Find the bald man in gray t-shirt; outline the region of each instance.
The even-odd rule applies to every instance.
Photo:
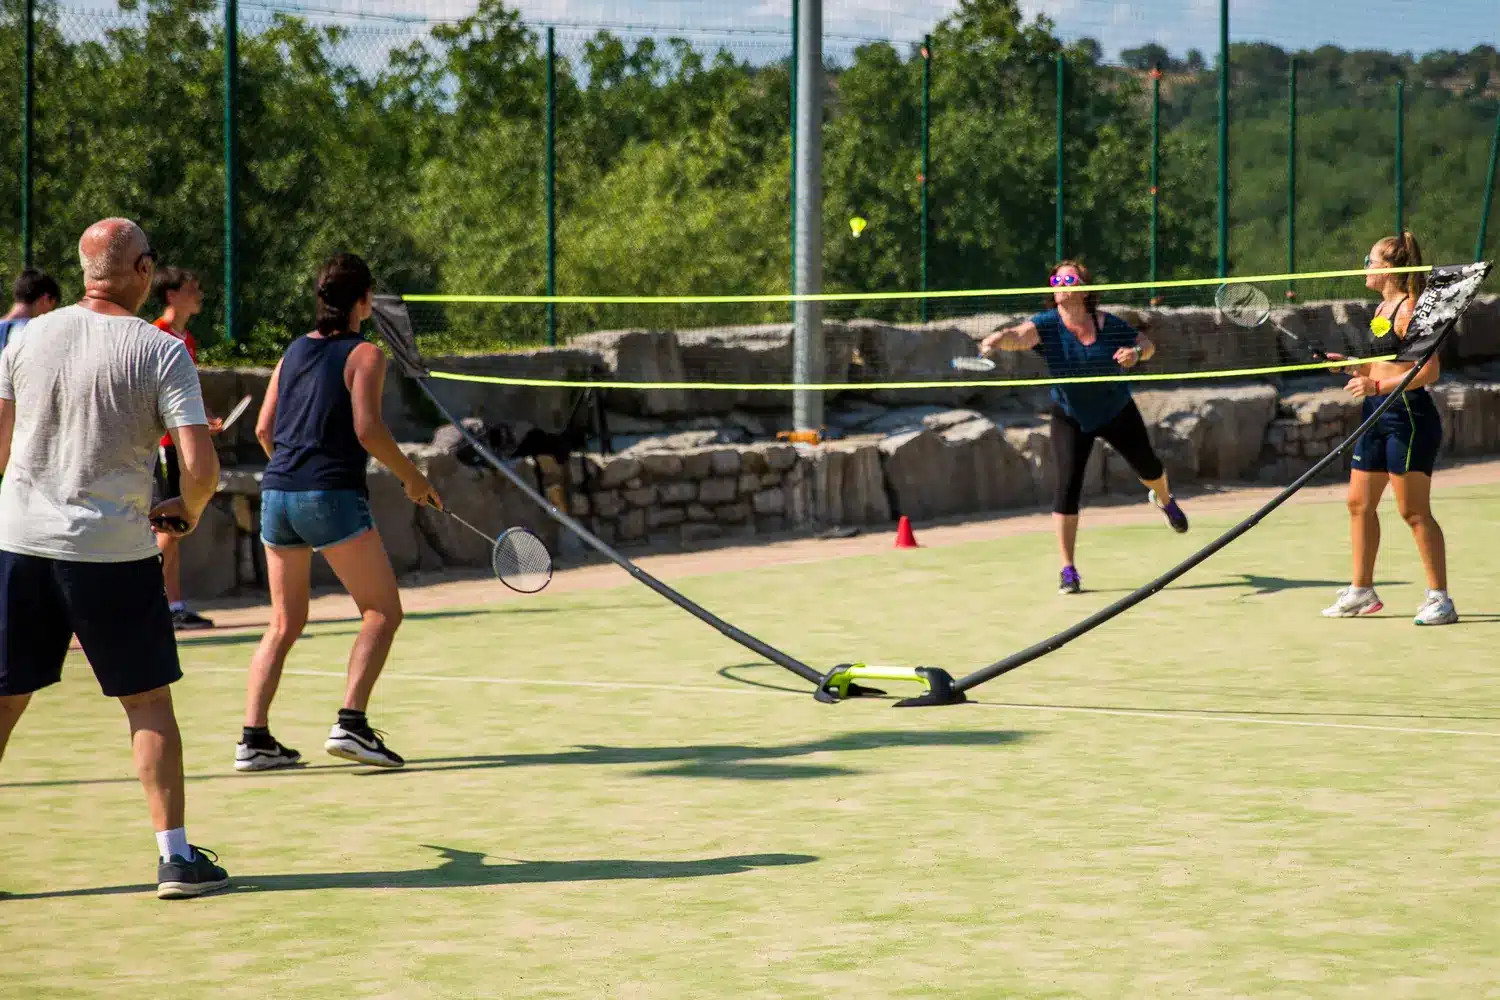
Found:
[[[169,686],[182,677],[152,524],[169,524],[177,535],[191,532],[216,487],[219,466],[208,432],[198,377],[183,344],[133,315],[145,301],[156,258],[142,231],[126,219],[109,219],[91,226],[79,243],[86,290],[83,301],[31,322],[0,352],[0,633],[0,754],[33,693],[58,681],[71,640],[76,634],[105,695],[120,699],[129,718],[134,756],[157,834],[159,898],[193,897],[225,887],[229,879],[210,854],[190,846],[185,830],[182,749]],[[169,431],[181,457],[183,495],[151,507],[151,462],[162,430]]]

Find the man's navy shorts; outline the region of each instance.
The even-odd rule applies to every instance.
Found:
[[[179,680],[182,676],[159,556],[120,564],[65,561],[0,551],[0,695],[25,695],[58,682],[72,637],[76,634],[106,697],[123,697],[143,693]]]

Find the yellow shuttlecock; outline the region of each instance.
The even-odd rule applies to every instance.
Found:
[[[1393,329],[1393,325],[1390,319],[1383,316],[1375,316],[1370,323],[1370,329],[1372,334],[1376,337],[1384,337],[1390,334]]]
[[[855,216],[850,219],[849,223],[852,233],[855,238],[859,238],[867,225],[867,220],[861,217]]]

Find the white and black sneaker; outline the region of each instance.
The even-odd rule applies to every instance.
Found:
[[[389,768],[403,768],[405,761],[401,756],[384,745],[382,732],[368,728],[361,730],[347,729],[341,724],[334,724],[324,745],[326,752],[333,756],[354,762]]]
[[[228,872],[217,864],[217,854],[201,847],[189,846],[193,856],[191,861],[175,855],[159,864],[157,876],[158,882],[157,893],[159,900],[193,898],[221,890],[229,884]]]
[[[237,744],[234,764],[235,770],[243,772],[262,771],[300,766],[303,762],[301,753],[272,739],[269,746],[255,746],[242,742]]]

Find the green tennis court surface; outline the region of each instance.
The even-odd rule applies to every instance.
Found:
[[[412,765],[392,774],[343,765],[321,754],[353,625],[323,624],[292,655],[273,725],[314,763],[302,771],[244,777],[230,769],[252,636],[207,635],[184,640],[186,679],[176,691],[188,749],[190,835],[219,851],[236,882],[227,894],[175,905],[153,898],[154,846],[126,750],[124,719],[75,656],[64,684],[38,697],[1,765],[0,996],[29,997],[642,997],[1479,997],[1500,981],[1500,793],[1499,582],[1492,571],[1500,488],[1439,493],[1462,625],[1424,632],[1410,624],[1422,579],[1406,529],[1387,507],[1379,618],[1328,622],[1317,615],[1348,574],[1345,517],[1339,504],[1295,505],[1137,612],[978,692],[982,704],[901,712],[877,701],[820,706],[792,675],[762,664],[634,584],[409,619],[371,713]],[[1089,595],[1057,597],[1050,535],[693,578],[683,588],[736,623],[807,661],[933,664],[963,673],[1068,624],[1185,555],[1226,522],[1202,518],[1184,539],[1160,525],[1090,529],[1086,518],[1079,556]]]

